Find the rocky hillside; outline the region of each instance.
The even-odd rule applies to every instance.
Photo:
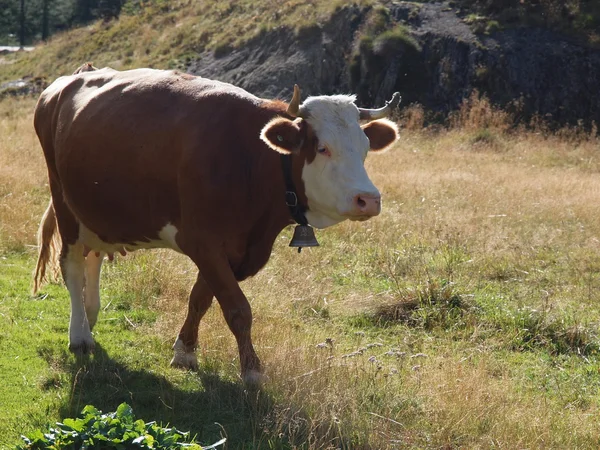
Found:
[[[145,2],[135,14],[124,14],[116,21],[100,22],[59,35],[49,43],[27,54],[0,57],[0,81],[8,81],[4,94],[26,92],[27,88],[11,80],[24,79],[50,81],[59,74],[69,74],[84,61],[121,69],[144,66],[174,68],[236,84],[260,96],[290,98],[294,82],[300,85],[304,94],[356,93],[362,106],[381,105],[395,90],[403,94],[403,106],[420,102],[432,116],[443,119],[476,89],[490,98],[492,102],[514,112],[516,116],[526,121],[536,114],[555,124],[600,122],[600,51],[596,42],[558,27],[534,20],[535,14],[525,15],[526,22],[503,22],[499,14],[486,16],[482,4],[498,5],[498,1],[463,0],[418,2],[386,0],[356,0],[351,4],[341,1],[330,3],[312,0],[306,2],[218,1],[195,2],[191,0]],[[600,15],[589,15],[591,0],[577,0],[582,4],[579,17],[588,17],[592,24]],[[502,9],[518,16],[519,8]],[[590,36],[600,36],[583,29]]]
[[[397,90],[402,93],[404,106],[417,101],[431,111],[445,113],[457,108],[463,99],[476,89],[485,94],[496,104],[515,110],[525,119],[537,114],[557,123],[600,122],[600,51],[558,33],[538,28],[513,28],[476,34],[463,18],[445,3],[391,2],[386,9],[351,6],[337,10],[329,20],[319,25],[296,32],[285,27],[261,34],[240,48],[203,53],[186,67],[189,72],[234,83],[262,96],[289,98],[294,83],[298,83],[306,94],[345,92],[357,92],[360,105],[380,104]]]

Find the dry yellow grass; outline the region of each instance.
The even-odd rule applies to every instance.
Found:
[[[25,100],[6,99],[0,102],[0,241],[3,249],[18,249],[35,244],[31,232],[39,222],[40,212],[43,212],[43,205],[47,187],[47,180],[44,159],[32,126],[32,115],[35,104],[35,100]]]
[[[406,130],[397,146],[386,154],[368,157],[368,172],[385,197],[383,215],[363,224],[347,223],[318,233],[322,248],[305,250],[300,256],[287,247],[289,230],[277,241],[271,261],[261,273],[242,285],[254,308],[254,339],[270,380],[264,388],[276,405],[252,404],[270,411],[256,427],[255,447],[264,447],[281,433],[293,445],[308,448],[593,448],[598,446],[598,354],[557,353],[541,345],[526,351],[514,344],[519,329],[503,325],[522,309],[542,311],[547,324],[555,319],[566,326],[581,326],[595,334],[600,317],[599,301],[600,235],[600,142],[595,138],[546,136],[535,132],[506,133],[503,120],[488,123],[486,131],[467,122],[449,131]],[[38,222],[48,197],[43,159],[30,122],[34,101],[0,101],[0,256],[16,250],[32,252]],[[184,317],[188,292],[196,274],[191,262],[171,251],[139,253],[105,266],[104,279],[109,289],[128,290],[134,299],[152,298],[153,308],[160,310],[158,321],[141,329],[171,343]],[[447,320],[429,328],[402,322],[378,326],[367,320],[376,305],[390,303],[428,287],[433,290],[448,282],[464,301],[476,303],[478,313],[465,312],[466,325]],[[237,379],[238,367],[236,345],[215,303],[201,325],[199,354],[222,377]]]

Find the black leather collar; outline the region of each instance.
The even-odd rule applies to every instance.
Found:
[[[294,220],[299,224],[305,226],[309,224],[305,216],[306,207],[300,203],[292,176],[292,156],[290,155],[281,154],[281,163],[286,187],[285,198],[286,203]]]

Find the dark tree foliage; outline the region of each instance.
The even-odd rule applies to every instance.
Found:
[[[19,9],[20,5],[19,1],[9,0],[0,0],[0,42],[4,41],[8,41],[7,44],[16,44],[18,39],[19,25]]]
[[[99,19],[109,20],[118,17],[126,0],[25,0],[25,17],[24,26],[25,44],[28,45],[40,40],[45,40],[54,33]],[[0,0],[0,45],[18,45],[21,30],[20,15],[21,0]]]
[[[97,15],[102,18],[106,20],[116,18],[118,18],[119,15],[124,2],[121,0],[98,0]]]

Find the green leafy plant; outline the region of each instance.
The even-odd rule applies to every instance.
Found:
[[[126,403],[122,403],[115,412],[104,414],[93,406],[87,405],[83,410],[79,419],[68,418],[49,427],[47,433],[38,430],[27,436],[22,436],[24,443],[16,449],[51,449],[55,450],[72,449],[120,449],[124,450],[132,448],[141,449],[184,449],[203,450],[200,445],[189,439],[189,433],[180,431],[174,428],[161,427],[155,422],[146,423],[140,419],[136,420],[131,407]],[[203,449],[209,449],[214,448],[224,443],[224,439]]]

